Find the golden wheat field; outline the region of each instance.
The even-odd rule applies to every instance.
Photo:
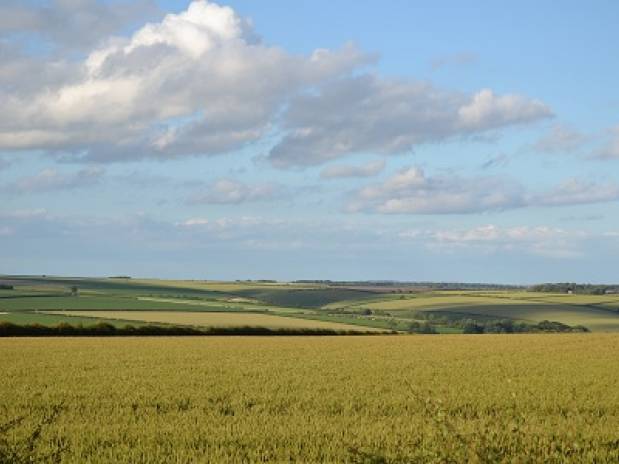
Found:
[[[429,462],[619,462],[619,336],[611,334],[562,335],[392,336],[320,337],[52,338],[0,339],[0,462],[134,463],[163,462],[359,462],[376,463]]]

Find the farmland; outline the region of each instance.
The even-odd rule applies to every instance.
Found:
[[[253,327],[282,328],[317,328],[347,330],[371,330],[371,328],[357,325],[351,325],[288,317],[280,317],[267,314],[212,312],[184,312],[176,311],[172,312],[160,311],[98,311],[95,317],[111,320],[124,320],[177,325],[212,327]],[[65,315],[73,317],[92,317],[93,312],[87,311],[66,311],[61,312],[50,312],[54,315]]]
[[[515,455],[527,462],[616,462],[619,458],[619,398],[616,360],[619,353],[619,335],[611,334],[562,335],[406,336],[339,337],[127,338],[0,339],[0,369],[4,374],[0,387],[0,462],[263,462],[513,462]]]
[[[0,296],[0,321],[65,327],[58,337],[0,337],[0,462],[338,462],[361,463],[445,462],[529,462],[616,462],[619,458],[619,399],[618,384],[619,328],[619,295],[573,295],[515,290],[440,290],[414,287],[351,287],[314,283],[232,282],[27,277],[5,277]],[[594,333],[492,335],[488,328],[504,331],[569,331],[581,324]],[[87,332],[86,328],[102,321],[120,329]],[[296,336],[260,336],[270,330],[297,330]],[[484,326],[485,335],[461,335],[467,328]],[[217,330],[208,336],[184,337],[167,335]],[[308,329],[327,329],[329,337],[310,336]],[[239,336],[243,327],[264,328],[250,336]],[[145,328],[162,326],[157,330],[127,331],[126,324]],[[443,334],[439,336],[409,335],[404,332]],[[238,336],[217,336],[227,329]]]
[[[114,314],[107,319],[117,325],[124,321],[203,325],[209,320],[228,326],[245,323],[268,324],[273,327],[292,326],[337,327],[346,331],[352,326],[400,331],[410,331],[423,326],[439,333],[463,332],[465,324],[489,324],[499,320],[530,326],[551,320],[572,327],[583,327],[594,332],[619,332],[619,294],[594,295],[533,292],[524,289],[486,290],[443,290],[411,285],[331,285],[327,283],[285,283],[254,281],[223,282],[114,278],[93,279],[72,277],[3,276],[0,283],[12,286],[12,290],[0,290],[0,321],[47,324],[63,322],[86,324],[100,322],[105,315]],[[210,315],[195,313],[217,313]]]

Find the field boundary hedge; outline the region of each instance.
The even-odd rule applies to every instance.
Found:
[[[382,335],[396,332],[389,332],[342,330],[314,328],[272,328],[247,326],[241,327],[221,327],[199,328],[180,326],[169,326],[151,325],[137,326],[127,325],[123,327],[117,327],[111,324],[103,323],[87,326],[62,323],[55,326],[48,326],[37,324],[20,325],[7,322],[0,322],[0,337],[46,337],[79,336],[333,336],[356,335]]]

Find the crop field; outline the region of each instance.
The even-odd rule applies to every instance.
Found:
[[[115,320],[138,321],[152,323],[160,323],[180,325],[188,325],[208,327],[256,327],[279,328],[319,328],[341,330],[355,330],[372,331],[372,327],[362,327],[355,325],[344,324],[306,319],[274,316],[265,314],[238,313],[232,312],[185,312],[145,311],[67,311],[57,312],[53,311],[48,314],[84,317],[97,317]]]
[[[564,335],[447,335],[438,337],[414,335],[358,337],[277,337],[0,339],[0,418],[0,462],[110,463],[115,462],[403,462],[619,462],[619,369],[619,334],[568,334]]]
[[[489,324],[497,320],[508,320],[515,323],[535,324],[548,320],[572,326],[582,326],[594,332],[619,332],[619,294],[590,295],[584,294],[549,293],[510,289],[502,290],[435,290],[412,286],[347,286],[310,283],[286,283],[251,281],[222,282],[218,281],[111,278],[5,276],[0,279],[0,283],[12,285],[13,289],[0,290],[0,314],[0,320],[20,320],[50,325],[53,320],[40,314],[44,311],[152,311],[190,313],[238,313],[246,316],[231,316],[231,320],[245,321],[248,314],[270,316],[262,321],[276,321],[280,324],[304,324],[311,320],[409,332],[414,324],[431,324],[437,333],[463,332],[461,321],[473,321]],[[210,317],[179,313],[178,319]],[[78,288],[77,296],[71,294],[71,288]]]

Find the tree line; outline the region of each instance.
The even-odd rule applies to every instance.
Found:
[[[478,321],[470,319],[466,319],[457,322],[456,325],[463,330],[463,333],[472,334],[478,334],[491,333],[495,334],[506,333],[579,333],[589,332],[589,329],[581,325],[572,326],[555,321],[551,321],[545,320],[535,324],[514,321],[509,319]]]
[[[619,285],[591,284],[582,284],[565,282],[563,283],[545,283],[532,286],[529,290],[536,292],[559,293],[589,294],[594,295],[599,295],[609,293],[619,293]]]
[[[167,326],[151,325],[135,326],[129,325],[118,327],[108,323],[102,323],[86,326],[63,323],[53,326],[48,326],[37,324],[31,324],[21,325],[8,322],[0,322],[0,337],[41,336],[170,336],[230,336],[234,335],[265,336],[325,336],[378,334],[382,332],[373,332],[311,328],[277,328],[255,327],[221,327],[199,328],[180,326]]]

